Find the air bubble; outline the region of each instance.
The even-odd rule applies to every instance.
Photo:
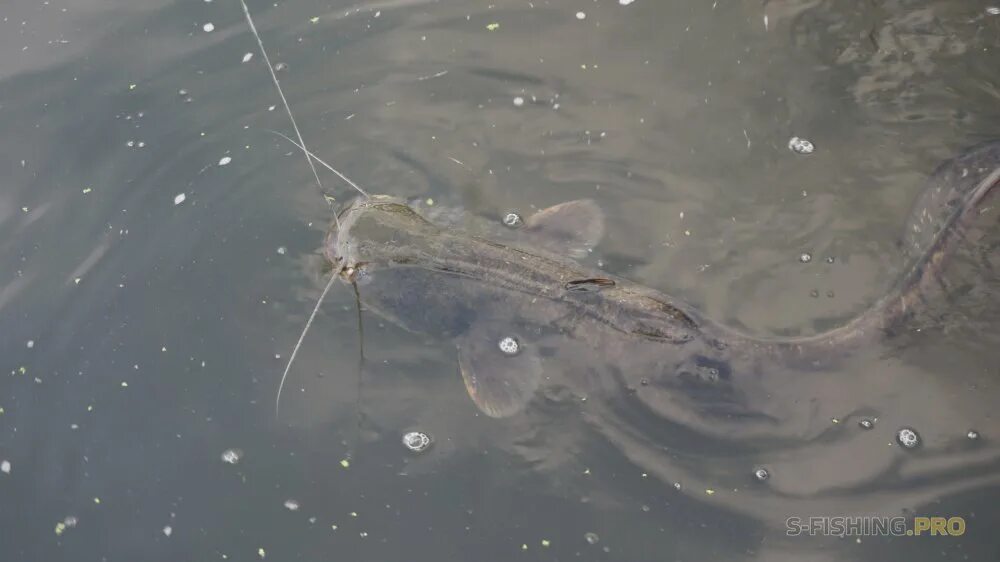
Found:
[[[591,532],[587,532],[584,536],[587,543],[593,545],[599,543],[599,536],[595,533]]]
[[[759,481],[763,481],[767,480],[770,476],[769,472],[766,468],[762,467],[758,467],[754,472],[755,478]]]
[[[405,447],[412,452],[417,453],[425,452],[432,445],[433,441],[429,435],[425,433],[417,431],[412,431],[403,435],[402,442]]]
[[[498,342],[498,346],[503,353],[507,355],[514,355],[518,353],[520,348],[519,342],[513,337],[508,336],[503,338]]]
[[[970,429],[967,433],[966,435],[968,439],[973,440],[977,440],[981,437],[980,436],[979,432],[973,429]]]
[[[897,440],[902,447],[910,449],[917,447],[919,445],[920,441],[919,435],[912,428],[902,428],[897,433]]]
[[[808,253],[802,253],[799,257],[799,261],[803,263],[807,263],[811,261],[812,259],[812,255]]]
[[[221,460],[226,463],[235,465],[239,463],[243,456],[243,451],[239,449],[233,448],[224,451],[221,455]]]
[[[514,228],[521,226],[523,224],[523,220],[519,214],[511,212],[505,215],[502,220],[503,224],[509,227]]]
[[[815,148],[812,142],[807,139],[801,138],[796,136],[791,138],[788,143],[788,148],[793,152],[799,154],[810,154],[814,152]]]

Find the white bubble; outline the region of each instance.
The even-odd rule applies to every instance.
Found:
[[[523,224],[523,220],[519,214],[511,212],[505,215],[502,220],[503,224],[509,227],[514,228],[521,226]]]
[[[172,534],[172,527],[168,525],[169,526],[165,526],[162,530],[163,534],[167,537],[170,537]]]
[[[242,59],[243,64],[244,63],[249,62],[253,57],[254,56],[252,52],[249,52],[245,53]]]
[[[285,508],[291,511],[296,511],[301,507],[298,501],[294,499],[289,499],[284,502]]]
[[[433,441],[429,435],[425,433],[416,431],[412,431],[405,434],[402,438],[403,445],[412,452],[419,453],[426,451],[431,445]]]
[[[3,460],[0,464],[0,472],[2,472],[6,474],[10,474],[11,470],[11,463],[7,460]]]
[[[214,31],[215,27],[213,23],[210,22],[203,25],[203,30],[206,32],[210,32]]]
[[[239,463],[243,456],[243,451],[239,449],[234,448],[225,450],[221,455],[221,458],[223,462],[230,464],[235,464]]]
[[[578,20],[582,20],[586,18],[586,13],[581,11],[576,13],[576,17]]]
[[[174,197],[174,203],[175,205],[179,205],[182,203],[186,200],[186,196],[184,193],[180,193]]]
[[[285,255],[287,252],[287,248],[283,246],[277,248],[277,253],[280,255]]]
[[[807,139],[798,137],[797,136],[791,138],[788,143],[789,150],[798,154],[810,154],[814,152],[815,148],[814,144]]]
[[[990,6],[986,8],[986,13],[990,15],[1000,15],[1000,7],[996,6]]]
[[[516,107],[520,107],[524,105],[525,101],[523,97],[519,96],[518,96],[513,99],[513,103]]]
[[[33,348],[35,343],[34,340],[28,340],[26,344],[27,348],[31,349],[32,348]]]
[[[505,354],[510,355],[514,355],[518,353],[519,349],[519,344],[517,340],[512,337],[508,336],[501,339],[498,343],[500,350]]]
[[[225,166],[229,164],[232,160],[232,158],[228,156],[224,156],[219,160],[218,165],[221,166]]]
[[[618,0],[620,5],[625,6],[626,6],[634,2],[634,0]]]
[[[897,440],[901,446],[908,449],[915,448],[920,442],[919,436],[912,428],[901,428],[897,434]]]

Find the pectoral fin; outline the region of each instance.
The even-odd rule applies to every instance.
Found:
[[[578,258],[584,256],[588,250],[597,244],[603,236],[605,230],[603,213],[594,201],[587,199],[581,199],[562,203],[542,210],[529,217],[525,222],[524,232],[530,237],[532,241],[550,251]]]
[[[510,330],[505,330],[502,326],[476,325],[458,340],[458,363],[468,393],[479,409],[488,416],[498,418],[511,416],[521,410],[533,396],[540,383],[542,372],[541,361],[532,345]],[[516,352],[511,352],[516,345]]]

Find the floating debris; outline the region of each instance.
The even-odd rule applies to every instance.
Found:
[[[514,212],[510,212],[505,215],[502,220],[503,224],[509,227],[514,228],[518,227],[523,225],[523,220],[521,216]]]
[[[875,425],[875,421],[871,419],[867,418],[862,418],[858,423],[861,428],[868,430],[872,429]]]
[[[814,152],[815,148],[813,143],[807,139],[801,138],[796,136],[791,138],[788,143],[788,148],[793,152],[799,154],[810,154]]]
[[[206,32],[210,32],[214,31],[215,27],[213,23],[210,22],[203,25],[203,30]]]
[[[286,63],[282,62],[277,62],[273,67],[274,71],[277,72],[285,71],[288,69],[288,65]]]
[[[182,193],[177,194],[174,199],[174,203],[175,205],[179,205],[182,203],[186,200],[186,194]]]
[[[168,525],[168,526],[163,527],[162,532],[166,537],[170,537],[172,534],[172,527]]]
[[[967,433],[966,435],[968,439],[973,440],[977,440],[981,437],[978,431],[973,429],[970,429]]]
[[[589,545],[597,544],[600,540],[598,535],[592,532],[588,532],[584,534],[584,538]]]
[[[523,97],[521,96],[517,96],[513,98],[513,103],[516,107],[520,107],[524,105],[525,101]]]
[[[902,447],[910,449],[917,447],[919,445],[920,441],[919,435],[912,428],[902,428],[897,433],[897,440]]]
[[[5,474],[9,474],[11,473],[11,469],[12,467],[10,461],[6,460],[3,460],[0,464],[0,472],[3,472]]]
[[[266,555],[265,549],[263,548],[258,548],[257,555],[258,553],[259,558],[264,559]]]
[[[178,92],[178,95],[184,97],[182,96],[186,96],[189,94],[188,90],[184,89],[180,89]]]
[[[576,19],[580,20],[584,20],[586,17],[586,13],[582,11],[580,11],[576,13]]]
[[[769,472],[766,468],[762,467],[758,467],[754,472],[755,478],[759,481],[763,481],[767,480],[770,476]]]
[[[219,160],[218,165],[221,166],[225,166],[229,164],[232,160],[233,159],[229,156],[224,156]]]
[[[276,251],[280,255],[285,255],[287,252],[287,248],[283,246],[279,246]]]
[[[995,15],[1000,15],[1000,7],[996,6],[990,6],[985,9],[985,10],[987,14],[997,16]]]
[[[619,4],[623,6],[625,6],[629,5],[635,1],[633,0],[618,0]]]
[[[496,22],[494,22],[487,25],[486,28],[489,31],[494,31],[500,28],[500,24]]]
[[[831,256],[828,256],[825,261],[829,264],[833,264],[835,261],[835,257]]]
[[[226,463],[235,465],[239,463],[242,459],[244,454],[243,451],[237,448],[232,448],[224,451],[221,455],[221,460]]]
[[[299,501],[292,499],[288,499],[283,503],[284,507],[290,511],[297,511],[300,507]]]
[[[26,346],[28,349],[32,349],[34,346],[34,340],[29,340],[26,342]]]
[[[246,63],[253,59],[254,54],[252,52],[248,52],[244,54],[244,55],[241,62]]]
[[[504,354],[509,355],[514,355],[518,353],[520,348],[519,343],[515,338],[508,336],[501,339],[498,343],[499,348]]]
[[[812,255],[808,253],[802,253],[799,257],[799,261],[803,263],[807,263],[811,262],[812,258]]]
[[[422,453],[429,449],[433,442],[430,436],[425,433],[417,431],[412,431],[403,435],[402,442],[405,447],[412,452],[417,453]]]

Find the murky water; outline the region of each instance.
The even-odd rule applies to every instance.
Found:
[[[520,416],[499,420],[482,416],[466,395],[450,343],[405,332],[366,312],[362,317],[366,361],[361,367],[355,295],[340,285],[331,292],[293,367],[277,420],[273,402],[281,370],[326,279],[319,246],[332,215],[322,193],[348,200],[351,188],[324,171],[319,189],[300,151],[269,131],[293,132],[237,1],[9,0],[0,12],[0,334],[0,560],[885,560],[996,559],[1000,463],[998,404],[1000,245],[994,196],[929,300],[901,334],[830,372],[769,376],[768,396],[787,416],[765,444],[755,432],[699,431],[628,409],[628,401],[569,405],[556,391]],[[885,291],[901,262],[898,241],[910,205],[937,164],[971,145],[1000,135],[1000,17],[988,2],[939,2],[473,2],[391,1],[249,3],[308,147],[370,191],[398,195],[497,219],[581,197],[593,198],[608,214],[607,236],[585,262],[686,299],[714,318],[758,334],[811,333],[849,319]],[[787,537],[786,517],[876,515],[964,517],[961,537]],[[415,455],[401,441],[412,430],[434,437],[430,449]],[[910,451],[896,442],[901,427],[913,428],[922,443]],[[788,149],[793,136],[813,143],[810,155]]]

